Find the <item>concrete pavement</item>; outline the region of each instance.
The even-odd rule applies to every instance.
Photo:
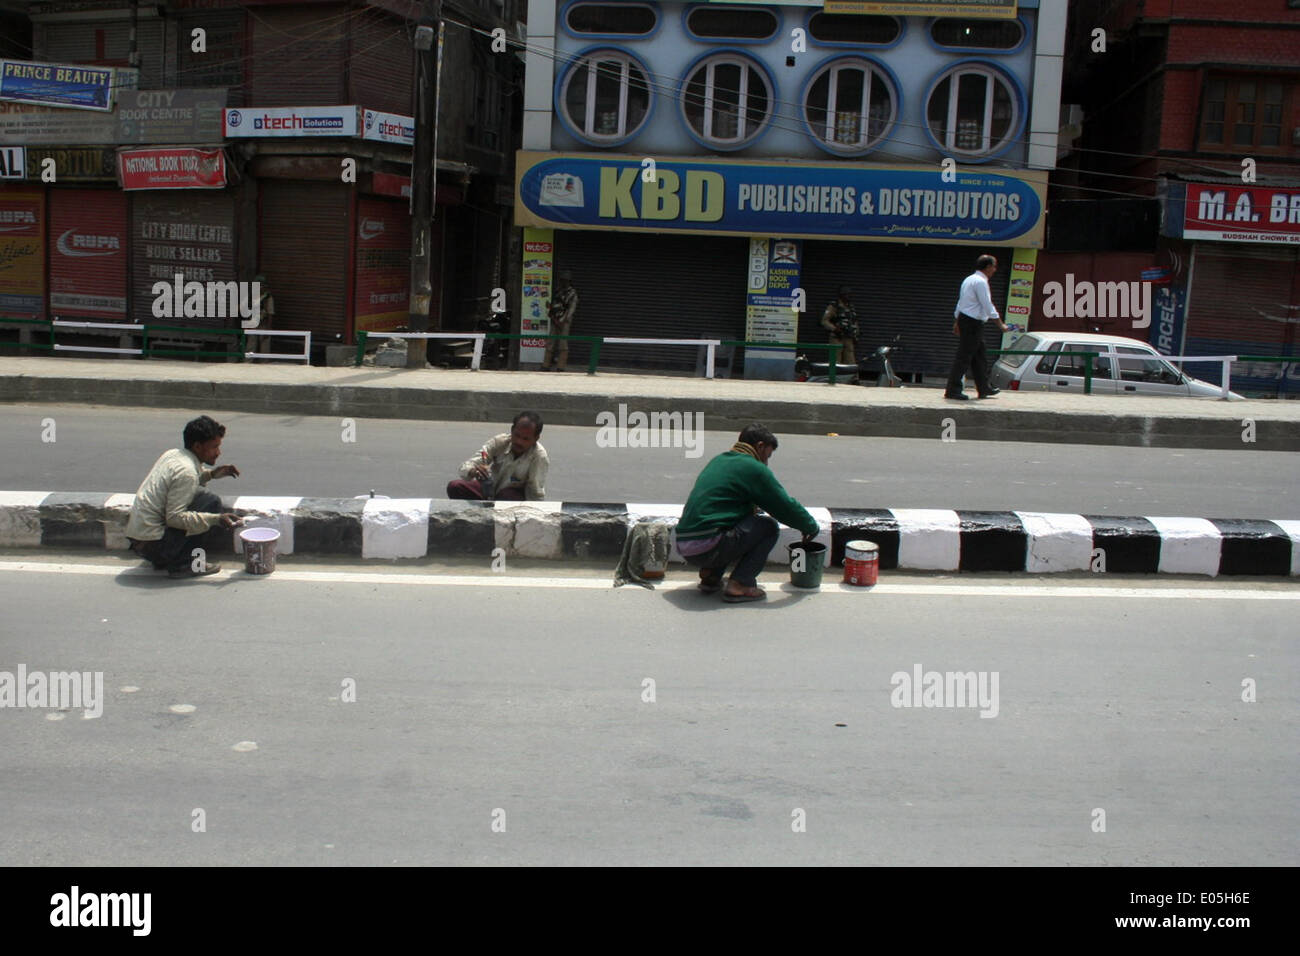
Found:
[[[1029,441],[1158,447],[1300,450],[1300,402],[1256,400],[1232,401],[1006,392],[989,401],[950,402],[935,388],[882,389],[869,387],[643,375],[444,370],[435,369],[327,368],[292,365],[213,363],[2,356],[0,360],[0,402],[49,402],[310,415],[499,422],[506,411],[528,407],[539,411],[548,423],[595,426],[597,412],[620,409],[704,414],[708,429],[737,430],[757,419],[779,433],[860,435],[935,438],[947,430],[963,440]]]

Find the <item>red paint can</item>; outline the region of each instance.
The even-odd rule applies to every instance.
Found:
[[[845,553],[843,582],[850,585],[870,587],[877,583],[878,575],[878,548],[875,543],[861,540],[847,542]]]

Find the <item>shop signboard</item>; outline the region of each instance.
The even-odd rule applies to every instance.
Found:
[[[1028,170],[992,170],[961,168],[949,174],[936,167],[874,167],[825,163],[786,163],[717,159],[653,161],[638,157],[575,155],[521,151],[517,157],[516,225],[560,228],[799,238],[854,239],[915,243],[963,243],[1042,248],[1047,172]]]
[[[1300,187],[1216,184],[1193,182],[1168,181],[1163,191],[1164,219],[1162,234],[1175,238],[1236,242],[1300,244]]]

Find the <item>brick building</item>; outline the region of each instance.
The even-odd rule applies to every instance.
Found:
[[[1063,97],[1082,106],[1084,118],[1076,151],[1062,160],[1054,181],[1055,196],[1127,208],[1137,225],[1127,231],[1146,248],[1130,249],[1122,266],[1114,255],[1090,277],[1135,280],[1143,266],[1166,271],[1168,280],[1157,283],[1152,327],[1145,333],[1165,353],[1296,355],[1300,310],[1300,4],[1295,0],[1079,0],[1072,4]],[[1263,394],[1300,394],[1300,363],[1253,363],[1234,366],[1233,387]],[[1143,202],[1122,197],[1146,197],[1157,219],[1141,214]],[[1097,30],[1105,30],[1105,51],[1098,44]],[[1107,217],[1093,213],[1091,221],[1104,224]]]

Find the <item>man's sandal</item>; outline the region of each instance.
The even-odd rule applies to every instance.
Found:
[[[762,588],[754,587],[747,587],[743,592],[736,594],[724,592],[722,600],[726,603],[742,603],[762,600],[766,598],[766,593]]]

